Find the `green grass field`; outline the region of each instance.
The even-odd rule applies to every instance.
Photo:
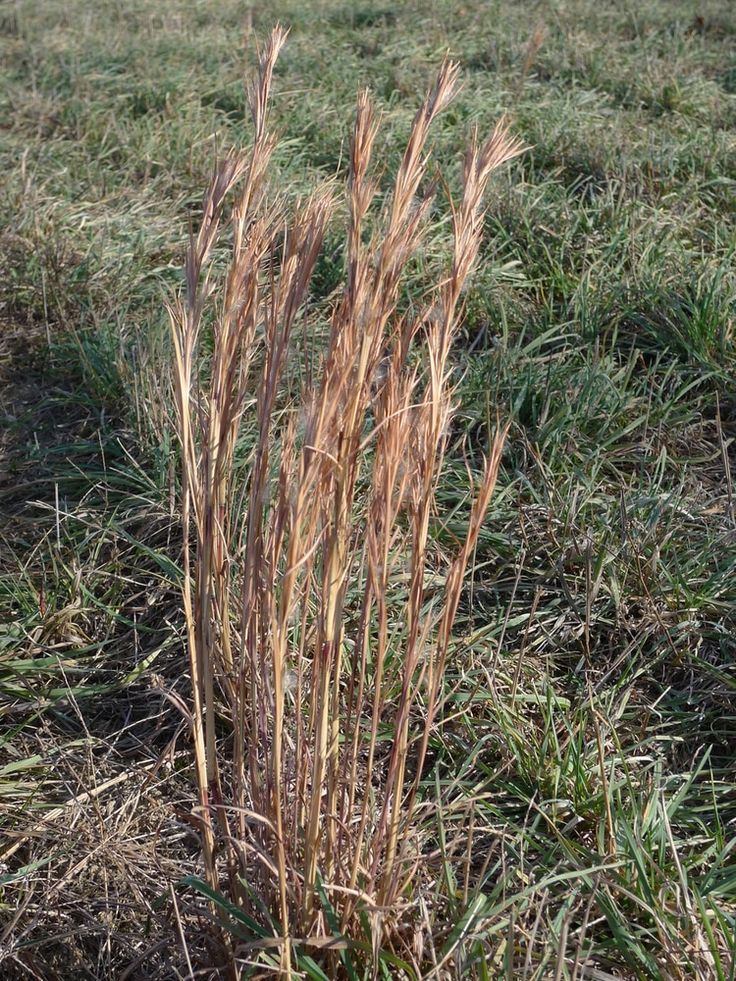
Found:
[[[497,416],[511,423],[498,483],[463,592],[447,671],[445,713],[433,733],[421,791],[427,815],[428,873],[412,902],[431,927],[368,961],[304,959],[302,977],[736,980],[736,8],[724,0],[595,0],[275,3],[24,0],[0,6],[0,908],[1,978],[159,980],[224,977],[211,909],[193,883],[202,875],[188,716],[190,693],[180,593],[179,467],[171,417],[171,345],[164,301],[180,289],[189,232],[218,155],[251,139],[242,80],[254,67],[254,42],[279,21],[292,29],[274,77],[275,184],[293,198],[346,173],[357,90],[370,86],[382,115],[376,156],[388,176],[396,170],[416,108],[446,53],[461,63],[463,89],[432,132],[433,156],[455,194],[470,128],[489,133],[503,112],[529,149],[492,178],[481,255],[466,292],[463,328],[452,352],[458,403],[430,544],[437,577],[469,521],[469,487]],[[315,271],[308,317],[319,330],[343,281],[344,222],[332,221]],[[410,310],[447,258],[450,230],[443,206],[400,302]],[[273,957],[240,931],[242,977],[274,977]]]

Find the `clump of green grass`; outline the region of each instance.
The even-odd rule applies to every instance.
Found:
[[[428,907],[428,814],[420,792],[427,756],[445,702],[444,679],[463,582],[497,478],[505,432],[492,441],[465,532],[443,570],[433,571],[429,534],[453,411],[453,388],[449,357],[459,326],[462,288],[477,256],[483,224],[483,195],[491,173],[522,149],[501,123],[483,144],[472,139],[465,160],[462,198],[452,205],[453,249],[448,271],[415,313],[398,311],[402,277],[425,239],[438,182],[427,182],[429,127],[456,94],[458,67],[446,62],[414,120],[392,191],[372,235],[364,227],[378,188],[370,170],[377,125],[369,95],[360,95],[350,151],[345,284],[332,312],[326,349],[302,376],[295,407],[281,401],[290,348],[333,206],[333,190],[316,192],[289,217],[267,195],[266,183],[275,141],[268,131],[266,112],[274,66],[286,34],[276,29],[260,56],[259,80],[249,95],[255,135],[250,153],[228,155],[205,195],[201,224],[186,256],[187,296],[171,308],[176,367],[174,381],[183,472],[184,600],[193,690],[193,732],[206,882],[268,933],[285,976],[316,959],[352,977],[356,964],[409,963],[415,976],[426,970],[421,948],[451,929]],[[233,479],[233,458],[244,411],[254,398],[257,434],[245,487]],[[230,215],[230,260],[220,296],[212,265],[229,193],[241,184]],[[206,316],[212,321],[212,350],[206,370],[202,350]],[[228,730],[218,732],[218,690]],[[430,579],[443,583],[432,596]]]

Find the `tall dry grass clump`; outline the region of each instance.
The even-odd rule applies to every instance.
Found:
[[[368,945],[361,958],[369,961],[383,944],[406,956],[401,933],[416,904],[424,872],[422,782],[430,737],[443,709],[443,678],[465,574],[496,480],[504,433],[495,436],[473,504],[467,535],[445,571],[442,595],[427,596],[428,540],[454,403],[449,356],[457,329],[461,293],[480,246],[484,191],[492,172],[522,149],[501,123],[485,143],[472,139],[465,158],[462,198],[451,206],[454,244],[451,264],[417,316],[398,313],[401,277],[424,240],[437,182],[426,183],[428,128],[457,91],[458,67],[445,62],[414,120],[395,183],[371,235],[365,228],[378,191],[370,166],[378,126],[370,96],[360,93],[351,144],[345,281],[318,367],[304,372],[296,405],[284,397],[287,367],[327,225],[335,210],[333,191],[323,189],[290,211],[268,191],[267,177],[275,143],[266,122],[273,68],[286,33],[276,28],[260,55],[259,75],[249,95],[255,134],[251,150],[226,156],[205,195],[201,222],[186,255],[186,294],[171,305],[178,435],[181,443],[185,613],[193,694],[192,724],[206,883],[258,926],[255,949],[265,950],[283,975],[297,969],[303,952],[332,959],[333,974],[350,968],[350,944]],[[245,487],[235,476],[234,457],[245,412],[254,414],[256,433]],[[215,273],[214,253],[228,228],[229,264],[225,275]]]

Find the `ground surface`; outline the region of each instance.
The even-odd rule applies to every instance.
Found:
[[[479,942],[489,978],[734,978],[736,902],[736,512],[736,310],[736,11],[726,2],[593,2],[277,3],[247,7],[235,2],[89,3],[27,0],[0,8],[0,381],[0,862],[0,972],[3,977],[104,979],[188,977],[180,940],[183,920],[194,965],[211,962],[193,896],[175,884],[198,867],[197,840],[185,818],[191,803],[187,729],[180,707],[189,692],[180,637],[174,465],[167,414],[165,292],[177,287],[188,224],[219,148],[248,139],[241,74],[252,61],[252,36],[281,18],[293,31],[276,76],[275,121],[284,135],[277,156],[281,182],[296,193],[343,171],[356,88],[371,85],[384,112],[382,158],[391,169],[422,92],[447,48],[464,66],[465,89],[436,132],[435,153],[456,185],[459,152],[472,123],[487,131],[504,110],[531,150],[493,184],[482,263],[474,277],[459,365],[457,479],[442,489],[442,504],[465,520],[466,464],[495,408],[513,420],[500,485],[481,543],[460,627],[463,642],[452,669],[459,715],[435,748],[446,805],[470,808],[475,835],[473,910],[460,883],[447,920]],[[318,268],[316,300],[326,305],[339,277],[341,241],[336,231]],[[480,967],[455,958],[454,976],[479,976]]]

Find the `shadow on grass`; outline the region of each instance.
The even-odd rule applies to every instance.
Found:
[[[156,900],[183,872],[197,872],[197,838],[176,812],[189,810],[187,727],[175,704],[185,680],[179,667],[175,564],[156,551],[166,546],[172,519],[126,446],[120,428],[83,386],[78,364],[54,359],[43,328],[4,325],[0,355],[0,526],[3,545],[0,554],[0,829],[0,926],[5,939],[0,959],[3,978],[170,978],[179,954],[168,906],[153,908]]]

